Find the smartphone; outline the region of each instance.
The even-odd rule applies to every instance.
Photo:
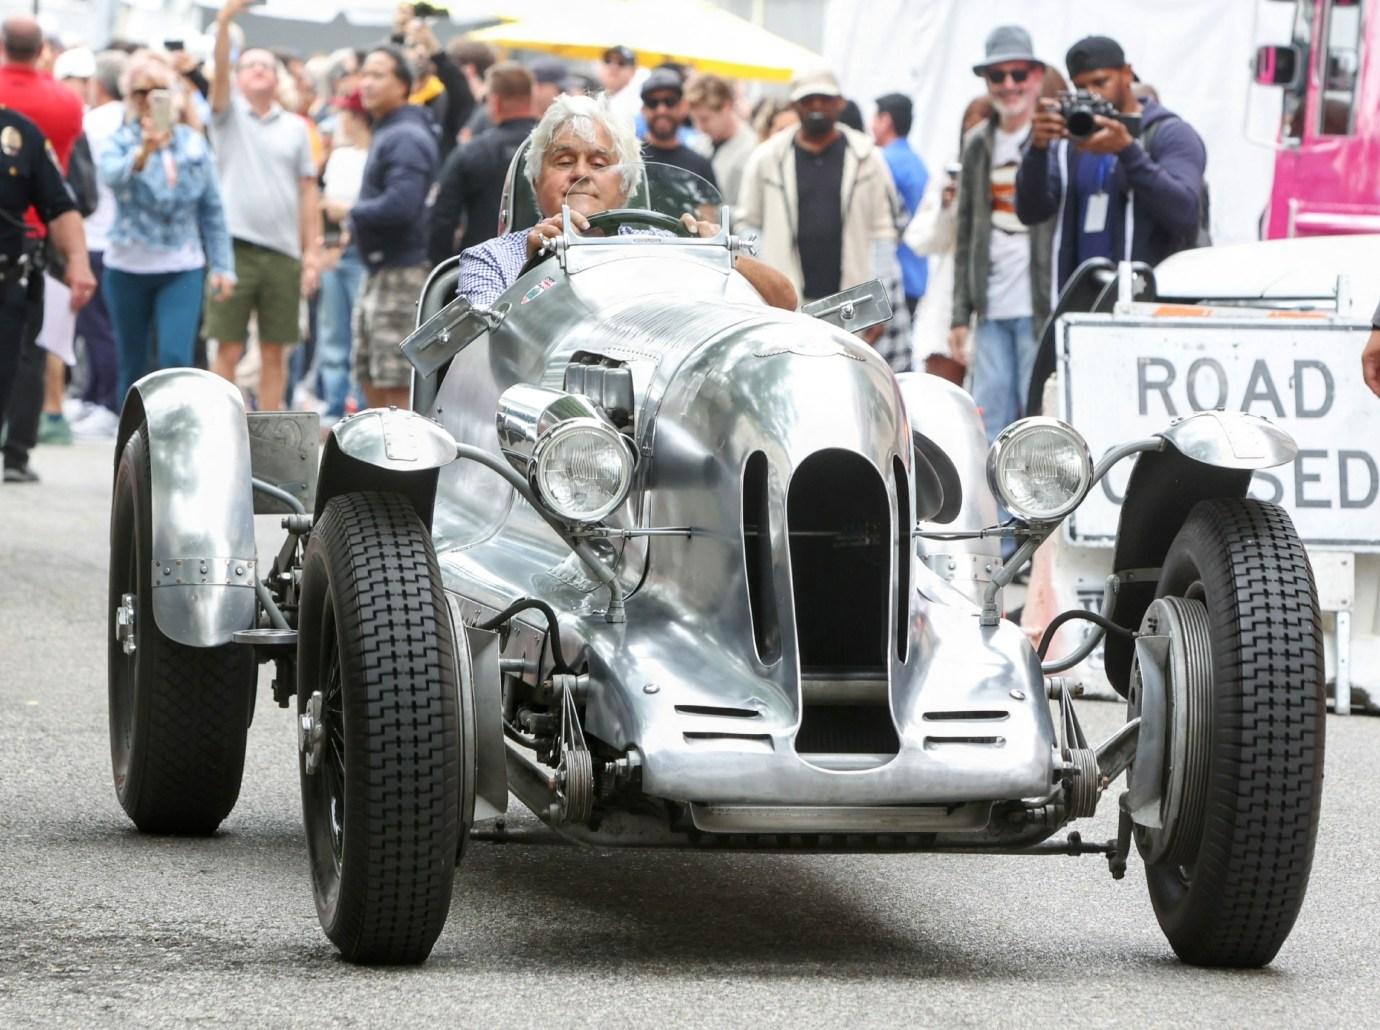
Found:
[[[181,39],[164,39],[163,44],[165,49],[170,52],[185,50],[185,42]]]
[[[154,89],[149,94],[149,111],[155,132],[165,133],[170,130],[172,123],[172,96],[169,90],[163,89]]]

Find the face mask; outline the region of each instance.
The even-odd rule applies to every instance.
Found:
[[[801,121],[801,131],[806,137],[818,139],[827,136],[833,130],[836,120],[824,112],[812,111],[805,114]]]

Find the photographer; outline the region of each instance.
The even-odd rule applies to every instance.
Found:
[[[1140,260],[1154,265],[1175,252],[1197,245],[1206,154],[1200,137],[1187,123],[1152,100],[1138,101],[1133,92],[1133,72],[1120,46],[1110,38],[1093,36],[1076,43],[1067,53],[1066,64],[1074,86],[1108,102],[1115,116],[1097,114],[1091,119],[1093,131],[1084,138],[1073,137],[1057,100],[1042,100],[1016,181],[1016,213],[1023,224],[1034,225],[1062,212],[1062,220],[1055,233],[1055,292],[1061,289],[1078,265],[1091,258]]]

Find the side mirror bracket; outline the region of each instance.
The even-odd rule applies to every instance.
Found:
[[[849,332],[858,333],[889,320],[893,312],[887,292],[879,280],[873,280],[809,303],[801,308],[802,313],[813,316]]]

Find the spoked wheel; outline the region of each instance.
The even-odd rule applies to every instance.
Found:
[[[1257,967],[1270,963],[1291,930],[1306,891],[1315,842],[1323,772],[1325,703],[1320,622],[1310,565],[1287,512],[1256,500],[1205,501],[1196,506],[1170,548],[1143,631],[1170,637],[1166,682],[1165,756],[1159,829],[1136,828],[1137,845],[1146,865],[1149,893],[1161,927],[1180,959],[1203,966]]]
[[[211,834],[234,807],[240,789],[257,669],[251,649],[232,644],[211,648],[186,647],[160,633],[153,614],[152,571],[151,472],[145,426],[141,426],[128,440],[120,456],[113,490],[108,602],[108,671],[112,768],[117,797],[129,817],[143,832],[198,835]]]
[[[450,622],[430,535],[406,500],[392,494],[359,493],[333,497],[313,529],[304,559],[300,612],[298,701],[301,785],[315,900],[322,927],[347,960],[374,964],[418,963],[428,957],[448,914],[460,837],[460,755],[458,682]]]

